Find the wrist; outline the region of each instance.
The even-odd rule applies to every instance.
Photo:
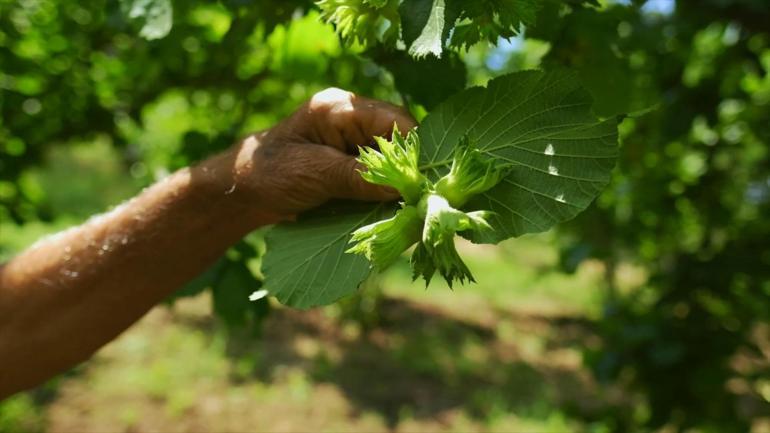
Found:
[[[215,155],[190,168],[191,184],[207,208],[217,208],[212,210],[236,221],[245,219],[250,225],[249,229],[255,229],[263,225],[272,224],[287,218],[276,214],[269,209],[261,198],[259,183],[254,175],[254,155],[260,144],[263,133],[257,133],[249,136],[225,151]]]

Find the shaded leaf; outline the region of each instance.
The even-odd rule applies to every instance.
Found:
[[[207,289],[213,287],[219,279],[222,272],[229,262],[225,257],[219,259],[205,271],[179,289],[165,300],[167,302],[172,303],[178,299],[182,298],[195,296],[201,293]]]
[[[468,47],[483,40],[496,44],[500,38],[510,38],[519,33],[523,25],[529,25],[535,22],[538,11],[541,7],[544,0],[487,0],[468,2],[464,2],[460,0],[447,0],[457,3],[462,24],[455,28],[452,36],[451,45],[457,47]]]
[[[412,58],[405,51],[383,51],[369,53],[377,63],[385,67],[393,76],[397,88],[402,92],[410,96],[414,102],[418,103],[430,110],[453,94],[463,90],[466,85],[466,66],[455,52],[448,52],[441,59],[431,56],[421,59]],[[436,81],[437,76],[442,78]]]
[[[297,222],[279,224],[266,234],[268,253],[264,258],[262,268],[265,279],[264,289],[284,304],[299,308],[305,308],[332,303],[342,297],[351,294],[370,273],[370,265],[364,257],[344,252],[349,248],[350,234],[358,228],[393,215],[394,206],[388,205],[375,205],[363,203],[337,203],[305,214]]]
[[[600,116],[605,117],[644,110],[656,104],[661,98],[659,90],[649,85],[632,66],[627,56],[615,45],[606,43],[606,35],[612,32],[617,32],[618,26],[632,17],[632,12],[626,7],[616,7],[600,11],[588,8],[579,8],[563,19],[559,19],[559,9],[554,5],[547,5],[538,17],[537,24],[528,28],[528,36],[547,40],[552,34],[565,34],[567,42],[554,45],[544,60],[545,64],[564,65],[579,72],[581,80],[594,99],[594,111]]]
[[[235,327],[245,325],[252,306],[248,300],[250,294],[260,287],[260,283],[251,272],[245,262],[228,260],[222,269],[217,282],[212,288],[214,312],[225,321],[228,326]]]

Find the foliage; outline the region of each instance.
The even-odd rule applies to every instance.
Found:
[[[170,0],[121,0],[120,4],[122,15],[128,18],[129,22],[137,22],[139,29],[138,34],[142,37],[148,40],[159,39],[167,36],[171,29],[173,24],[173,12],[172,5]]]
[[[586,358],[600,377],[610,380],[625,377],[647,397],[651,411],[645,419],[651,426],[697,427],[720,431],[748,431],[746,401],[766,408],[766,399],[758,392],[769,371],[761,361],[750,368],[741,363],[755,362],[766,342],[756,334],[770,316],[770,223],[765,216],[770,212],[770,132],[767,128],[770,39],[767,27],[758,24],[770,20],[770,7],[765,3],[749,1],[677,2],[674,9],[664,14],[617,6],[601,11],[581,11],[561,21],[551,21],[552,31],[563,35],[545,59],[547,63],[568,64],[579,68],[582,75],[613,84],[613,95],[595,95],[604,112],[642,108],[638,104],[653,95],[659,102],[655,111],[623,122],[623,155],[610,187],[599,199],[596,206],[569,225],[564,263],[573,265],[586,256],[598,258],[607,263],[609,290],[605,315],[599,323],[606,343],[601,350],[589,350]],[[629,292],[617,287],[618,264],[629,260],[644,266],[649,274],[643,288]],[[616,44],[607,51],[606,32],[617,32]],[[617,93],[632,95],[631,105],[617,104]],[[728,387],[726,383],[742,383],[743,391]],[[627,425],[636,421],[617,415]],[[597,75],[597,67],[611,76]]]
[[[44,421],[34,410],[34,403],[29,395],[20,395],[10,399],[0,402],[0,432],[5,433],[11,433],[20,431],[31,432],[44,432]]]
[[[362,152],[360,160],[369,170],[363,177],[375,183],[392,186],[402,193],[405,206],[397,212],[405,212],[415,204],[425,222],[420,242],[412,257],[415,278],[421,275],[428,283],[436,270],[451,284],[453,280],[474,281],[455,249],[454,236],[456,232],[477,243],[496,243],[513,236],[547,230],[555,224],[573,217],[590,203],[607,183],[617,152],[616,119],[600,121],[590,112],[591,98],[573,74],[562,71],[553,72],[525,71],[499,77],[489,82],[486,88],[474,87],[455,95],[429,113],[415,134],[410,132],[404,140],[396,131],[392,141],[378,140],[381,152],[372,149]],[[368,273],[350,271],[357,259],[345,256],[340,248],[329,248],[347,238],[363,223],[372,223],[356,216],[344,222],[322,215],[323,221],[303,220],[311,228],[315,242],[304,242],[305,235],[297,229],[282,229],[268,238],[264,272],[268,293],[283,293],[287,285],[291,293],[313,291],[313,302],[308,303],[308,297],[288,298],[288,305],[306,307],[329,303],[355,291]],[[352,235],[359,244],[352,251],[364,254],[376,264],[388,266],[392,261],[378,256],[374,247],[386,226],[369,225]],[[404,250],[412,244],[408,227],[403,236],[392,238]],[[513,164],[505,174],[478,158],[482,156],[494,164]],[[445,197],[436,193],[451,183],[458,183]],[[478,155],[463,146],[469,140],[473,143]],[[457,168],[463,168],[470,173],[456,173]],[[429,177],[435,181],[435,187],[425,180]],[[311,284],[303,280],[313,274]],[[348,224],[359,220],[359,226]]]
[[[357,42],[363,45],[373,45],[380,39],[392,43],[399,37],[399,18],[397,10],[398,0],[319,0],[316,5],[322,10],[321,18],[334,24],[339,35],[346,43],[353,43]]]

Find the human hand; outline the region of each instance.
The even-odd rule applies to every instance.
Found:
[[[358,96],[338,88],[330,88],[316,94],[292,115],[271,129],[246,138],[237,148],[236,167],[236,187],[241,193],[246,192],[259,211],[275,215],[279,219],[286,219],[334,198],[374,201],[396,200],[399,196],[397,192],[387,187],[371,184],[363,180],[358,171],[364,169],[355,159],[358,147],[373,144],[373,136],[390,136],[395,122],[402,134],[416,125],[415,120],[403,109],[387,103]]]

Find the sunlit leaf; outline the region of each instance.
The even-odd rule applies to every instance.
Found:
[[[173,23],[173,7],[170,0],[120,0],[122,12],[129,22],[136,23],[139,27],[139,35],[144,38],[150,40],[159,39],[165,37],[171,30]]]
[[[421,140],[421,165],[435,178],[449,171],[455,147],[466,133],[481,152],[494,159],[512,164],[511,172],[498,186],[470,200],[465,208],[491,210],[495,214],[488,219],[495,231],[467,235],[474,242],[494,243],[513,236],[547,230],[557,223],[570,219],[587,207],[607,184],[617,156],[617,123],[615,119],[599,120],[591,112],[592,100],[575,73],[560,71],[553,72],[525,71],[504,76],[491,81],[486,88],[477,87],[465,90],[451,98],[428,115],[418,129]]]
[[[409,48],[408,53],[416,58],[424,57],[430,54],[437,57],[441,57],[444,43],[447,39],[450,31],[459,15],[459,11],[454,6],[456,2],[444,0],[405,0],[399,7],[402,23],[404,41]]]

